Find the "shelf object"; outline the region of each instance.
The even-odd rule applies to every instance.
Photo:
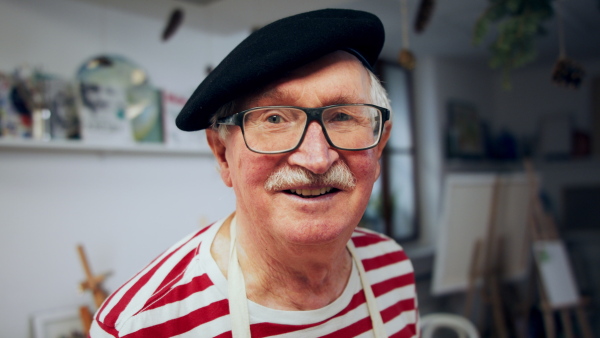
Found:
[[[180,148],[170,147],[163,144],[145,144],[141,143],[135,144],[112,145],[85,143],[81,141],[69,140],[62,140],[42,141],[23,139],[0,139],[0,150],[47,151],[64,152],[86,152],[106,154],[109,153],[119,153],[169,155],[196,156],[213,156],[209,150],[188,148]]]

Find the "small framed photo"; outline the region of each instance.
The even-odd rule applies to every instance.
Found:
[[[485,156],[485,143],[484,134],[480,117],[475,106],[469,103],[458,101],[450,101],[448,104],[447,143],[447,156],[450,158],[481,158]]]
[[[569,159],[572,153],[573,123],[571,114],[549,114],[542,117],[539,124],[538,145],[541,155],[546,159],[552,160]]]
[[[83,326],[80,318],[79,311],[76,307],[72,308],[52,310],[34,314],[32,319],[33,333],[33,338],[84,338],[85,336]]]

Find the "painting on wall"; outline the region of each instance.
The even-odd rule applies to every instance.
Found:
[[[539,124],[538,139],[538,144],[540,155],[547,159],[567,159],[571,156],[572,147],[573,127],[572,116],[569,114],[547,114],[542,117]]]
[[[444,197],[437,242],[433,273],[432,294],[441,295],[468,290],[474,261],[479,263],[477,271],[486,271],[483,257],[475,261],[475,249],[478,242],[485,243],[490,234],[495,234],[495,240],[502,239],[502,245],[499,250],[496,245],[495,257],[504,281],[519,281],[527,276],[530,259],[530,248],[528,220],[530,200],[529,181],[524,173],[497,174],[491,173],[450,173],[445,178]],[[496,183],[498,191],[496,197],[494,191]],[[481,282],[481,278],[477,278],[477,283]]]
[[[84,338],[85,336],[83,326],[77,308],[68,308],[66,309],[62,309],[43,312],[34,314],[32,319],[33,329],[33,338]]]
[[[481,121],[476,107],[472,104],[465,102],[452,100],[448,103],[447,144],[447,158],[480,158],[485,156],[485,151],[484,134]]]

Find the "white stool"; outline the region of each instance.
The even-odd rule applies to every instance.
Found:
[[[450,314],[441,313],[437,314],[432,314],[426,315],[420,319],[421,337],[424,338],[431,338],[436,330],[440,328],[446,328],[454,330],[460,338],[480,338],[479,334],[475,326],[466,318],[458,315]]]

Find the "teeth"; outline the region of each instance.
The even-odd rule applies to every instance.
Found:
[[[291,193],[303,196],[318,196],[329,192],[333,189],[330,187],[323,187],[325,188],[315,189],[290,189]]]

